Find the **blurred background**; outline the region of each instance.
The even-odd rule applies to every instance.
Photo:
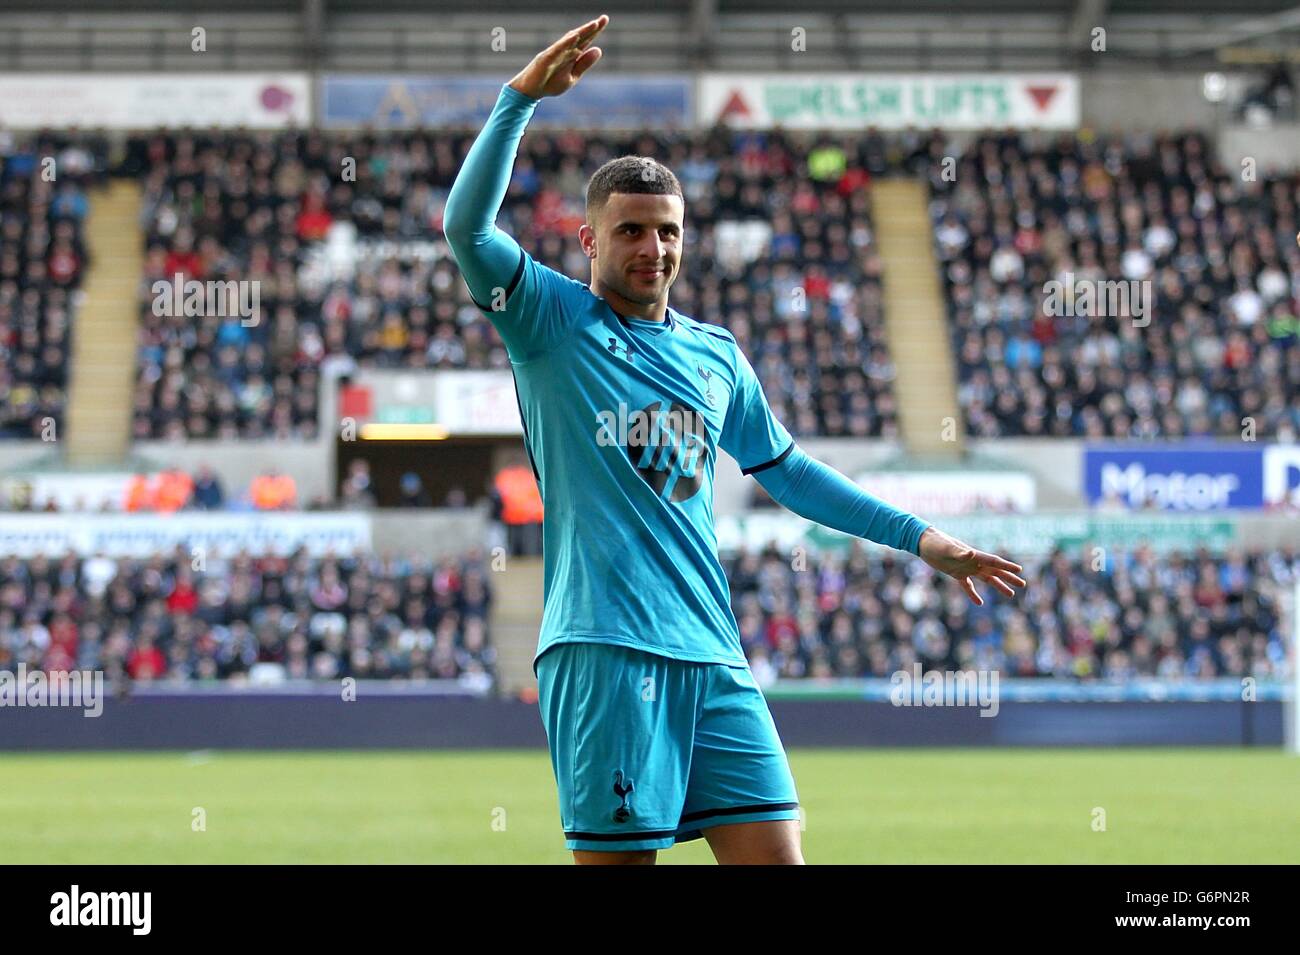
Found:
[[[0,748],[11,750],[389,749],[529,752],[545,852],[560,846],[531,665],[542,611],[541,501],[525,451],[511,370],[500,338],[471,300],[440,231],[447,190],[505,81],[562,31],[605,11],[602,64],[566,97],[542,103],[528,127],[499,223],[540,261],[585,281],[590,269],[577,241],[587,177],[605,160],[628,152],[655,156],[676,172],[686,193],[686,251],[671,307],[731,331],[757,370],[773,410],[806,449],[881,497],[1025,565],[1025,593],[977,607],[920,561],[818,528],[774,506],[728,457],[717,460],[717,535],[746,652],[790,747],[1134,747],[1244,747],[1276,753],[1291,739],[1300,556],[1300,133],[1292,77],[1300,54],[1300,9],[1275,1],[911,3],[905,15],[877,2],[613,2],[604,5],[363,2],[8,2],[0,27],[0,671],[100,671],[112,696],[99,720],[72,710],[0,707]],[[895,705],[896,673],[997,674],[999,713]],[[1260,816],[1292,808],[1296,772],[1270,762],[1253,784],[1274,794]],[[1218,751],[1193,751],[1192,775]],[[805,804],[823,784],[808,770]]]

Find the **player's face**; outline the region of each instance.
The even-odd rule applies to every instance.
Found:
[[[595,230],[596,270],[601,282],[629,301],[642,305],[653,305],[664,299],[679,270],[682,246],[684,205],[678,196],[616,193],[611,195],[598,217]]]

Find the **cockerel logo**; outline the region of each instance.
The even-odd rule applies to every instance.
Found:
[[[613,792],[622,800],[620,806],[614,811],[613,816],[614,822],[625,823],[631,814],[631,810],[628,806],[627,799],[634,789],[634,783],[629,779],[624,786],[624,773],[618,769],[614,774]]]

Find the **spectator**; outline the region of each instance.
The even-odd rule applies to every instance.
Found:
[[[74,146],[74,137],[45,131],[27,139],[15,138],[0,161],[0,438],[50,439],[59,432],[65,407],[70,338],[78,292],[88,260],[83,234],[87,189],[93,186],[106,163],[107,143],[100,137],[77,133],[80,143]],[[58,165],[58,183],[47,181],[47,160],[71,158],[71,166]]]
[[[342,484],[340,499],[340,505],[343,509],[354,510],[364,510],[373,509],[376,505],[376,497],[372,489],[369,464],[365,459],[355,459],[349,463],[349,472]]]
[[[543,504],[534,474],[522,455],[515,454],[508,465],[498,472],[492,484],[493,519],[501,522],[505,528],[510,555],[536,556],[542,553],[542,536]]]
[[[333,680],[347,675],[398,679],[463,678],[466,686],[478,688],[493,680],[495,653],[486,629],[489,595],[480,552],[434,564],[418,558],[397,559],[370,554],[357,557],[315,559],[300,551],[287,557],[238,555],[229,560],[209,560],[206,570],[192,571],[188,549],[181,547],[171,554],[144,559],[6,559],[0,560],[0,664],[53,668],[85,667],[124,674],[134,679],[248,679],[256,668],[279,667],[280,677]]]
[[[249,494],[254,507],[258,510],[289,510],[296,506],[297,496],[296,483],[291,476],[273,468],[266,473],[255,477],[250,485]]]
[[[124,505],[124,509],[128,512],[152,511],[156,507],[155,486],[151,476],[146,472],[137,472],[129,481],[127,486]]]
[[[203,510],[221,510],[224,505],[224,493],[220,482],[218,478],[208,465],[200,465],[195,479],[192,503],[195,508]]]
[[[432,500],[429,494],[425,489],[419,475],[413,472],[407,472],[400,478],[400,490],[399,507],[406,508],[432,508]]]
[[[1039,144],[1026,134],[979,136],[960,156],[956,178],[931,178],[936,251],[943,270],[967,429],[973,436],[1065,436],[1089,438],[1240,437],[1243,419],[1252,419],[1257,437],[1294,440],[1300,424],[1300,339],[1291,326],[1300,309],[1289,288],[1300,279],[1300,256],[1295,246],[1296,177],[1248,183],[1218,165],[1203,135],[1087,139],[1067,136]],[[1143,315],[1138,301],[1114,297],[1114,288],[1148,296]],[[1048,290],[1054,281],[1063,287],[1058,303]],[[930,149],[950,153],[938,134]]]
[[[847,556],[824,554],[815,571],[796,572],[789,557],[770,547],[760,554],[743,550],[725,560],[736,615],[747,656],[764,670],[788,679],[806,676],[885,677],[919,658],[927,669],[998,669],[1008,676],[1078,679],[1153,677],[1196,679],[1286,674],[1288,624],[1281,613],[1286,594],[1300,576],[1300,551],[1173,554],[1160,558],[1144,547],[1112,553],[1109,565],[1098,572],[1084,556],[1090,549],[1026,561],[1026,570],[1038,584],[1023,603],[971,607],[956,584],[920,566],[896,561],[892,555],[870,558],[857,542]],[[898,608],[890,613],[876,594],[886,595]]]
[[[153,496],[155,509],[163,513],[170,513],[183,509],[188,505],[193,491],[194,483],[192,478],[179,467],[162,470],[155,478],[155,488]]]

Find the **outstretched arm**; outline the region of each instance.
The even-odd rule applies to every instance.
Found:
[[[776,501],[801,516],[834,529],[915,554],[936,569],[960,581],[965,592],[976,605],[984,603],[974,586],[975,579],[986,581],[1006,596],[1014,596],[1012,585],[1024,587],[1026,582],[1016,574],[1023,568],[1003,558],[977,550],[953,538],[915,516],[872,496],[833,468],[814,459],[797,447],[787,429],[774,417],[751,364],[738,347],[735,351],[735,384],[719,444],[741,463],[742,473],[753,475]]]
[[[919,517],[898,509],[868,493],[835,469],[813,458],[795,444],[788,455],[777,464],[752,474],[759,484],[780,504],[798,515],[836,530],[919,555],[919,540],[930,525]]]
[[[998,556],[976,550],[908,512],[896,508],[866,492],[842,474],[795,447],[777,464],[752,474],[776,501],[795,513],[819,524],[920,556],[934,568],[960,581],[971,601],[980,606],[984,601],[973,586],[976,579],[989,583],[1006,596],[1015,596],[1014,586],[1024,587],[1027,583],[1017,575],[1021,566]]]

